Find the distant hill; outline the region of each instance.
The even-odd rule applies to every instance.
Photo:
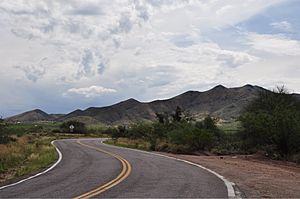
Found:
[[[25,112],[24,113],[11,117],[7,118],[4,120],[11,122],[30,122],[47,121],[54,121],[55,119],[55,117],[46,113],[43,111],[39,109],[36,109],[31,111]]]
[[[263,88],[258,86],[246,85],[242,87],[232,88],[227,88],[221,85],[204,92],[194,91],[189,91],[175,97],[169,99],[152,101],[153,102],[140,102],[132,98],[110,106],[102,107],[91,107],[85,110],[77,110],[65,115],[50,115],[40,110],[31,111],[9,118],[10,121],[28,121],[51,120],[63,121],[75,119],[90,123],[95,123],[99,122],[106,124],[127,123],[146,120],[155,121],[157,112],[163,112],[172,113],[178,105],[184,110],[190,112],[194,117],[199,118],[209,115],[225,120],[229,120],[236,119],[240,114],[247,104],[257,97],[261,91],[267,91]],[[300,100],[300,94],[293,94],[297,96]]]
[[[145,120],[155,120],[157,112],[166,112],[171,113],[175,110],[177,106],[180,106],[183,110],[188,111],[196,117],[200,118],[206,115],[210,115],[227,120],[234,119],[238,117],[245,106],[257,96],[260,91],[266,90],[260,87],[248,85],[237,88],[227,88],[221,85],[219,85],[210,90],[203,92],[193,91],[189,91],[172,98],[164,100],[158,100],[147,103],[140,102],[134,99],[130,99],[111,106],[103,107],[92,107],[85,110],[77,110],[66,115],[60,118],[60,120],[64,120],[80,116],[88,116],[94,118],[98,121],[104,123],[112,123],[121,122],[125,123],[129,122]]]

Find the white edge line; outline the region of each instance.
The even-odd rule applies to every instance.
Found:
[[[110,145],[103,143],[104,140],[99,141],[104,145],[117,148],[123,148],[129,150],[145,153],[159,156],[175,160],[187,163],[188,164],[198,167],[207,171],[213,174],[222,180],[226,186],[229,198],[237,198],[237,197],[234,190],[233,185],[235,185],[235,183],[229,181],[223,176],[214,171],[203,166],[199,164],[194,163],[189,161],[177,158],[165,155],[151,152],[144,151],[136,149],[129,148],[116,146],[112,145]]]
[[[51,143],[55,148],[59,156],[58,160],[50,167],[47,169],[39,173],[22,180],[19,181],[15,183],[10,184],[0,187],[0,190],[10,187],[14,186],[29,180],[35,178],[48,172],[54,168],[61,162],[62,158],[62,154],[58,148],[56,147],[54,143],[57,140],[52,141]]]

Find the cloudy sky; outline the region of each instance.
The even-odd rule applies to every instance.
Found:
[[[167,98],[188,90],[206,90],[218,84],[222,84],[228,87],[234,87],[246,84],[254,84],[269,88],[284,84],[293,92],[300,92],[300,0],[114,0],[12,0],[0,0],[0,88],[1,92],[0,115],[5,117],[39,107],[49,113],[65,113],[78,108],[86,108],[90,106],[104,106],[132,97],[142,101]]]

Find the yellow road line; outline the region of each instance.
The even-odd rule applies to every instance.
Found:
[[[74,198],[74,199],[89,198],[90,198],[99,194],[115,186],[127,178],[130,174],[132,169],[130,164],[127,160],[120,156],[104,150],[93,146],[88,145],[83,143],[78,140],[77,143],[83,146],[94,149],[101,152],[109,155],[115,158],[121,162],[122,166],[122,170],[120,174],[114,179],[99,187],[83,194]]]

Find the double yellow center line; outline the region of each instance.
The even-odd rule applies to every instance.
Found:
[[[122,166],[122,170],[120,174],[114,179],[99,187],[83,194],[74,198],[75,199],[90,198],[95,196],[115,186],[127,178],[130,174],[132,169],[130,164],[127,160],[120,156],[104,150],[93,146],[88,145],[83,143],[78,140],[77,143],[83,146],[94,149],[101,152],[109,155],[115,158],[121,162]]]

